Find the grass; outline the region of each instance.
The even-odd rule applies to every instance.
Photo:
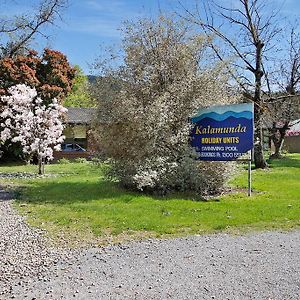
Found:
[[[66,239],[72,241],[103,243],[122,240],[153,236],[157,237],[207,233],[223,231],[232,232],[242,232],[250,230],[285,229],[299,227],[300,223],[300,154],[293,154],[281,160],[272,161],[269,170],[253,170],[253,186],[254,192],[252,197],[247,197],[246,192],[237,192],[219,197],[210,201],[197,201],[177,195],[164,198],[158,198],[137,193],[129,192],[121,189],[115,183],[107,182],[103,179],[101,168],[89,163],[55,164],[46,167],[46,172],[52,176],[43,178],[6,180],[0,178],[0,184],[12,185],[21,187],[20,194],[15,204],[22,214],[27,215],[29,221],[32,225],[45,229],[51,237],[57,240]],[[0,166],[0,172],[36,172],[36,166]],[[247,171],[242,171],[230,184],[238,190],[244,190],[247,186]]]

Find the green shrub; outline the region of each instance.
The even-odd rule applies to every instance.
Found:
[[[69,164],[70,162],[70,160],[66,158],[62,158],[58,160],[57,163],[62,164]]]
[[[82,157],[79,157],[73,160],[75,161],[73,162],[78,163],[87,163],[87,159]]]

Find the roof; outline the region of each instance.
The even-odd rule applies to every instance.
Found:
[[[300,119],[296,120],[295,120],[290,123],[290,128],[287,132],[287,136],[299,136],[300,134]]]
[[[69,107],[68,110],[65,122],[68,124],[91,124],[94,117],[95,117],[96,113],[96,109],[94,108],[77,108]]]

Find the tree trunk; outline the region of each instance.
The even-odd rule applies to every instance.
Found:
[[[278,159],[282,157],[281,152],[284,142],[285,135],[287,130],[288,130],[289,125],[289,121],[285,121],[284,126],[280,128],[279,129],[276,125],[276,122],[273,123],[272,133],[271,138],[273,142],[275,148],[275,152],[269,157],[272,159]]]
[[[256,66],[254,71],[255,79],[254,111],[254,116],[255,128],[254,137],[255,141],[254,150],[254,162],[256,168],[265,168],[268,166],[264,157],[263,148],[263,134],[261,118],[262,118],[262,107],[261,90],[263,73],[262,68],[262,51],[264,44],[260,41],[258,41],[255,46],[256,46]]]
[[[38,174],[40,175],[44,175],[44,159],[39,157],[38,162]]]
[[[275,147],[275,152],[269,157],[272,159],[277,159],[282,158],[282,156],[281,152],[284,140],[284,137],[281,137],[279,142],[278,143],[274,143]]]
[[[263,155],[263,151],[262,144],[260,143],[256,143],[254,146],[254,159],[255,167],[258,168],[266,168],[267,166],[267,164],[265,160]]]
[[[265,168],[268,166],[264,157],[263,148],[263,133],[261,119],[261,111],[257,104],[255,104],[254,115],[255,124],[254,141],[255,139],[254,148],[254,163],[256,168]]]

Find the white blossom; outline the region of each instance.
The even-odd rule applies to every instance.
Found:
[[[112,166],[109,170],[111,176],[118,179],[123,186],[149,192],[192,191],[202,194],[215,192],[222,187],[228,176],[232,167],[230,164],[214,163],[204,163],[195,160],[195,152],[190,145],[190,134],[192,125],[188,120],[200,109],[207,106],[225,104],[236,101],[227,88],[227,79],[225,75],[225,66],[210,61],[209,41],[200,36],[190,34],[184,25],[161,17],[158,21],[142,20],[136,24],[129,24],[125,29],[124,47],[125,63],[118,70],[113,70],[108,66],[106,74],[107,78],[115,78],[116,89],[109,90],[110,94],[108,99],[107,89],[103,89],[100,81],[94,96],[99,99],[98,116],[98,124],[95,129],[94,134],[99,143],[101,150],[111,161]]]
[[[64,138],[62,134],[63,130],[62,119],[62,115],[67,111],[64,107],[58,104],[57,100],[53,99],[51,103],[47,106],[43,104],[43,100],[37,96],[36,90],[23,84],[22,84],[11,87],[8,91],[10,95],[1,97],[1,100],[4,105],[4,109],[0,112],[0,117],[3,121],[0,126],[1,138],[1,143],[8,141],[15,143],[19,142],[22,147],[24,153],[26,153],[30,156],[36,154],[39,159],[45,159],[49,160],[53,159],[53,147],[58,150]]]

